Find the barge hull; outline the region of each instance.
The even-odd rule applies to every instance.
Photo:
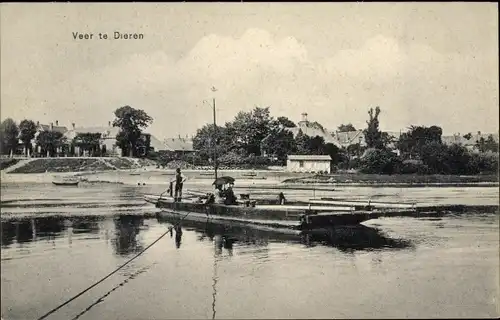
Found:
[[[192,202],[174,202],[170,200],[156,200],[155,206],[163,211],[158,215],[177,216],[196,221],[219,221],[232,222],[241,224],[262,226],[274,228],[286,228],[298,230],[309,230],[334,226],[357,225],[365,221],[378,218],[380,214],[375,212],[363,211],[340,211],[330,212],[323,210],[305,210],[302,208],[296,209],[289,206],[276,206],[250,207],[234,205],[212,204],[207,204]]]

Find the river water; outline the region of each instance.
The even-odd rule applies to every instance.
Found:
[[[492,317],[499,316],[499,215],[475,213],[431,219],[390,218],[367,221],[364,227],[353,229],[340,229],[330,238],[281,234],[277,232],[265,232],[244,228],[230,228],[209,224],[184,222],[180,229],[167,235],[142,255],[99,285],[50,315],[47,319],[126,319],[235,318],[381,318]],[[169,229],[170,222],[153,216],[157,209],[142,201],[142,194],[162,192],[157,187],[103,184],[83,184],[75,188],[54,186],[49,184],[11,184],[2,184],[1,287],[1,314],[4,319],[36,319],[94,283],[135,255]],[[433,203],[452,198],[477,199],[482,203],[498,203],[498,188],[461,190],[442,188],[435,190],[394,190],[377,188],[374,194],[422,198],[424,193]],[[345,194],[354,193],[346,188]]]

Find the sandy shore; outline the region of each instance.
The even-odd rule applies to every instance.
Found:
[[[163,184],[167,185],[175,173],[175,170],[161,170],[154,168],[140,168],[142,169],[124,170],[102,171],[98,172],[94,171],[88,172],[56,172],[29,174],[19,174],[2,172],[0,177],[2,183],[51,183],[54,179],[62,177],[78,177],[86,182],[98,182],[115,183],[135,185],[139,184]],[[235,177],[239,181],[247,180],[261,184],[275,184],[291,175],[284,172],[272,171],[271,175],[269,172],[256,170],[225,170],[219,172],[219,176],[228,175]],[[210,184],[213,180],[213,172],[201,170],[183,170],[183,173],[187,176],[190,183]],[[245,177],[244,175],[250,172],[260,175],[260,177]]]
[[[174,175],[176,170],[164,170],[153,167],[140,168],[142,169],[83,172],[64,172],[58,173],[54,172],[30,174],[18,174],[1,172],[0,180],[2,184],[7,183],[50,183],[57,178],[66,177],[79,177],[82,182],[95,183],[112,183],[130,185],[167,185]],[[330,189],[336,186],[367,187],[433,187],[496,187],[500,184],[494,181],[472,182],[411,182],[411,177],[403,177],[402,181],[375,181],[375,176],[373,181],[360,181],[354,174],[352,180],[346,180],[343,175],[336,182],[298,183],[285,183],[288,188],[295,186],[299,188],[326,188]],[[292,178],[312,176],[306,173],[296,173],[274,170],[220,170],[218,176],[228,175],[235,178],[238,186],[259,187],[284,186],[283,181]],[[188,178],[187,184],[192,185],[209,186],[213,180],[213,171],[199,170],[182,170]]]

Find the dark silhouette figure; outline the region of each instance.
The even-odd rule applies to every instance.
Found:
[[[176,225],[174,228],[175,232],[175,240],[176,248],[179,249],[181,245],[182,235],[182,229],[180,225]]]

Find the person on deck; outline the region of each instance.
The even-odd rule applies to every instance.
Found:
[[[180,202],[182,197],[182,192],[183,184],[187,179],[187,177],[182,174],[180,168],[177,168],[176,171],[175,178],[170,182],[175,184],[175,188],[174,199],[175,202]]]
[[[228,205],[233,205],[237,203],[237,198],[234,193],[233,188],[233,184],[230,184],[226,190],[225,193],[225,204]]]
[[[224,192],[222,188],[222,185],[216,185],[216,187],[214,193],[214,203],[223,204],[224,202]]]

